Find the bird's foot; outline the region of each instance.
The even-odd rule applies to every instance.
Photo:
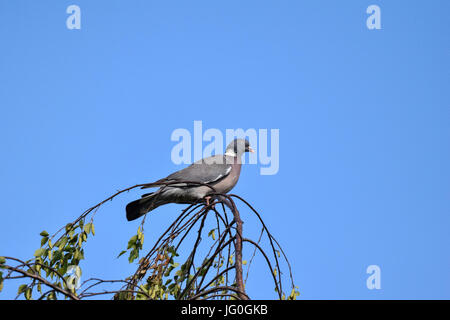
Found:
[[[205,199],[206,202],[206,206],[210,206],[210,202],[212,198],[211,196],[206,196]],[[212,208],[214,208],[214,205],[212,205]]]

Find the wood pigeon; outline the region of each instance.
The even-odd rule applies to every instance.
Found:
[[[235,139],[227,146],[225,154],[217,155],[202,159],[181,170],[177,171],[166,177],[148,185],[144,185],[141,189],[157,187],[161,187],[157,191],[142,195],[142,198],[131,202],[126,206],[126,212],[127,220],[132,221],[162,205],[170,203],[191,204],[196,202],[202,199],[209,200],[208,194],[219,193],[226,194],[235,186],[239,178],[241,167],[241,157],[244,152],[254,152],[247,139]]]

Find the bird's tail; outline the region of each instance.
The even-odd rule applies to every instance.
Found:
[[[131,221],[137,219],[147,213],[165,203],[164,199],[160,199],[158,191],[153,193],[149,193],[142,196],[142,198],[131,202],[126,206],[126,216],[128,221]]]

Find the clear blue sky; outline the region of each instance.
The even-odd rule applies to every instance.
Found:
[[[0,254],[29,258],[39,246],[39,232],[45,229],[52,233],[90,207],[121,188],[158,179],[180,168],[170,161],[171,133],[176,128],[192,129],[194,120],[202,120],[205,128],[280,128],[280,171],[274,176],[260,176],[258,165],[245,166],[234,192],[249,200],[260,212],[291,260],[295,279],[303,299],[339,299],[450,298],[450,97],[449,82],[450,52],[448,15],[450,11],[449,1],[312,1],[0,1],[0,215]],[[118,198],[102,207],[96,218],[96,235],[87,245],[82,277],[123,278],[135,269],[125,258],[115,259],[140,222],[126,222],[124,208],[127,202],[140,196],[138,190]],[[159,208],[146,219],[146,247],[182,208],[179,204]],[[247,289],[254,298],[275,298],[272,285],[258,280],[269,277],[261,263]],[[81,6],[81,30],[66,29],[66,8],[73,3]],[[366,29],[366,8],[372,4],[380,5],[382,30]],[[366,267],[373,264],[381,267],[381,290],[366,289]],[[0,298],[14,298],[17,287],[6,284]],[[259,228],[247,222],[243,231],[258,235]],[[250,219],[250,212],[242,210],[242,220]]]

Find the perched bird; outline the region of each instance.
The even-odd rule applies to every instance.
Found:
[[[227,146],[225,154],[217,155],[202,159],[194,163],[189,166],[153,183],[147,184],[140,188],[144,189],[147,188],[160,187],[157,191],[142,195],[142,198],[131,202],[126,206],[126,212],[127,220],[132,221],[162,205],[170,203],[189,204],[194,203],[204,198],[208,201],[208,195],[215,193],[226,194],[235,186],[239,178],[241,167],[241,157],[244,152],[254,152],[247,139],[235,139]]]

